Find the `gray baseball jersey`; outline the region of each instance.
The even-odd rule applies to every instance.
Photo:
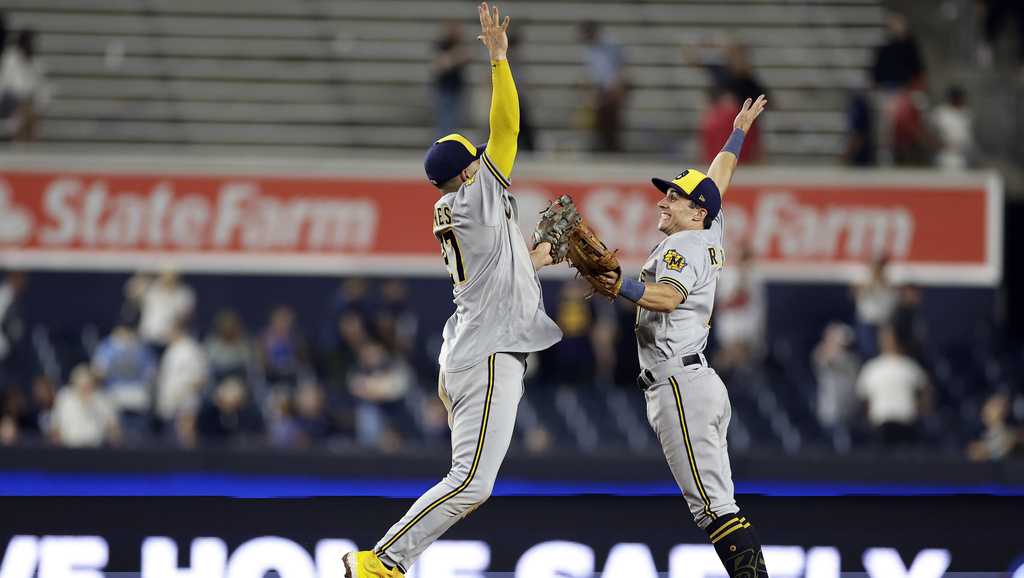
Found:
[[[457,191],[443,195],[434,206],[433,231],[441,243],[443,257],[453,282],[453,293],[456,310],[446,323],[443,332],[444,343],[439,360],[442,367],[449,371],[459,371],[480,363],[495,352],[531,352],[546,349],[561,339],[561,331],[545,312],[539,280],[533,266],[526,243],[518,225],[515,199],[509,194],[505,179],[482,160],[480,171]]]
[[[681,231],[668,236],[655,247],[645,264],[640,278],[642,282],[667,283],[684,295],[684,301],[671,313],[660,313],[638,308],[636,332],[640,365],[646,369],[671,358],[703,352],[707,343],[718,277],[724,262],[724,210],[720,212],[710,228],[697,231]]]

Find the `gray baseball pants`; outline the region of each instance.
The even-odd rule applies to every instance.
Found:
[[[414,563],[426,548],[441,536],[445,531],[488,499],[513,435],[518,405],[524,392],[525,354],[511,353],[497,353],[471,368],[457,372],[441,371],[439,377],[439,395],[448,409],[452,443],[452,466],[447,475],[418,499],[409,510],[385,535],[373,550],[387,562],[397,564],[404,572]]]
[[[669,466],[697,525],[703,529],[719,516],[739,511],[734,498],[734,490],[728,453],[727,432],[731,416],[731,406],[726,388],[715,370],[708,367],[702,355],[702,363],[686,366],[669,364],[654,368],[653,377],[645,391],[648,421],[659,439]]]

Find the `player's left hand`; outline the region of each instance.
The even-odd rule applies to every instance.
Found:
[[[621,271],[612,270],[584,277],[590,284],[595,292],[606,296],[612,299],[618,296],[621,286],[620,281],[621,275]]]
[[[754,122],[764,109],[767,104],[767,99],[763,93],[756,100],[746,99],[740,111],[735,118],[734,123],[734,128],[740,129],[745,133],[749,131]]]

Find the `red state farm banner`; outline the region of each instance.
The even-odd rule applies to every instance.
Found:
[[[438,192],[418,176],[361,177],[338,174],[304,177],[267,174],[242,174],[35,170],[6,170],[0,173],[0,265],[33,268],[122,270],[170,265],[191,271],[445,276],[437,242],[431,234],[432,207]],[[858,179],[795,174],[789,179],[773,174],[761,179],[751,170],[732,186],[725,201],[727,252],[745,242],[754,249],[769,279],[836,280],[851,278],[871,257],[885,253],[894,260],[897,275],[923,283],[994,284],[1000,279],[1002,202],[997,179],[979,177],[952,184],[920,184],[904,175]],[[619,248],[627,269],[636,268],[662,236],[655,228],[658,193],[647,180],[526,176],[513,183],[523,229],[528,235],[547,199],[566,192],[575,198],[585,217],[611,248]]]

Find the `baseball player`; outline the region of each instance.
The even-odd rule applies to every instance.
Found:
[[[437,140],[426,153],[425,170],[430,181],[443,194],[434,206],[433,229],[452,280],[456,310],[443,328],[444,343],[440,354],[439,395],[448,410],[452,442],[452,466],[446,477],[417,500],[402,519],[392,526],[372,551],[349,552],[343,558],[347,578],[401,578],[422,552],[451,526],[485,501],[489,496],[512,437],[518,404],[523,393],[526,354],[545,349],[561,340],[561,331],[545,312],[536,270],[551,263],[550,243],[540,243],[531,252],[517,224],[517,202],[509,192],[509,180],[517,150],[519,111],[517,92],[506,57],[508,17],[502,21],[497,8],[490,9],[485,1],[479,6],[480,39],[489,51],[492,85],[489,140],[479,148],[457,133]]]
[[[734,131],[705,174],[689,168],[670,181],[657,178],[651,180],[664,195],[657,204],[659,212],[658,229],[666,235],[644,264],[639,280],[622,279],[620,274],[612,271],[589,279],[601,293],[621,295],[637,304],[636,333],[641,371],[637,384],[645,391],[648,421],[658,437],[674,477],[698,526],[706,531],[731,578],[755,578],[768,577],[760,545],[750,520],[740,513],[735,501],[726,441],[731,412],[727,390],[717,373],[709,366],[703,352],[707,342],[718,276],[725,262],[722,201],[736,166],[745,135],[768,102],[762,94],[756,101],[746,100],[734,121]]]

